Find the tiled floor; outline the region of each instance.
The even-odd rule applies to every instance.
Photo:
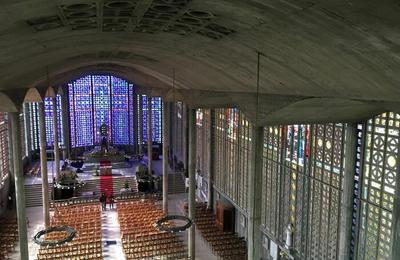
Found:
[[[116,209],[108,209],[102,212],[102,232],[103,250],[103,254],[104,260],[111,259],[125,259],[124,254],[122,246],[120,230],[120,226],[118,222],[118,215]]]

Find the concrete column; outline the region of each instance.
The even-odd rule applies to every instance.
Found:
[[[152,98],[149,96],[147,100],[148,101],[147,112],[147,139],[148,167],[148,171],[149,175],[152,175]]]
[[[357,135],[356,131],[358,126],[354,123],[351,123],[346,125],[346,136],[345,159],[343,186],[342,198],[341,203],[341,210],[339,234],[339,259],[350,259],[351,228],[352,226],[353,198],[354,178],[356,157]]]
[[[261,235],[260,228],[261,222],[262,178],[263,144],[263,127],[254,126],[252,132],[253,130],[251,157],[251,171],[248,177],[248,227],[248,240],[247,255],[249,260],[259,260],[261,257]]]
[[[214,181],[215,163],[215,134],[214,130],[215,124],[215,111],[214,109],[210,109],[210,126],[209,130],[210,136],[210,140],[208,149],[210,150],[208,151],[209,157],[209,167],[208,172],[209,176],[208,183],[208,190],[207,205],[208,209],[213,209],[214,207],[214,192],[213,185]]]
[[[27,227],[26,218],[26,212],[24,184],[23,172],[22,159],[22,148],[21,143],[20,132],[19,113],[13,112],[9,114],[9,118],[11,122],[12,136],[13,158],[13,164],[15,185],[16,203],[17,211],[18,233],[19,241],[20,259],[27,260],[29,259],[28,248]]]
[[[168,164],[169,146],[169,140],[170,124],[169,118],[170,114],[169,107],[170,109],[169,102],[163,102],[163,118],[162,116],[163,124],[163,177],[163,210],[165,214],[168,214],[168,180],[169,168]]]
[[[53,97],[52,99],[53,117],[53,125],[54,145],[54,160],[56,175],[56,179],[59,180],[60,174],[60,157],[59,142],[58,123],[58,119],[56,98]]]
[[[195,177],[196,165],[196,109],[190,109],[188,114],[189,120],[189,163],[188,171],[189,177],[189,184],[188,205],[189,217],[193,222],[195,219],[196,203],[195,199],[196,181]],[[188,254],[190,259],[193,260],[195,259],[195,224],[194,223],[189,230],[188,247]]]
[[[142,105],[142,100],[141,95],[138,96],[139,100],[138,117],[138,152],[139,154],[143,154],[143,150],[142,148],[143,142],[142,138],[143,130],[142,124],[143,124],[142,116],[143,118]]]
[[[70,128],[69,123],[70,121],[68,116],[69,114],[68,108],[69,109],[68,99],[68,95],[62,95],[61,98],[62,121],[63,137],[63,142],[65,147],[66,153],[64,157],[64,161],[66,158],[70,158],[71,154],[71,150],[70,133]]]
[[[46,151],[46,144],[45,119],[44,102],[38,102],[39,121],[39,125],[40,133],[39,137],[40,147],[40,161],[41,165],[42,185],[43,207],[44,224],[46,228],[50,226],[49,207],[48,184],[47,158]]]

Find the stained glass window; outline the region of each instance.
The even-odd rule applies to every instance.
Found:
[[[147,142],[147,125],[148,117],[147,119],[148,107],[147,109],[148,105],[147,96],[145,95],[141,95],[142,114],[142,142],[145,143]]]
[[[133,114],[135,106],[133,85],[120,78],[106,75],[88,75],[69,84],[70,124],[71,146],[76,147],[100,145],[100,126],[104,124],[108,126],[108,134],[110,143],[116,145],[125,145],[134,144],[134,127]]]
[[[53,112],[53,102],[51,97],[46,97],[45,100],[45,114],[46,136],[46,145],[49,146],[53,146],[54,138],[54,133],[53,129],[54,125]],[[61,96],[57,94],[56,100],[57,118],[58,122],[57,127],[58,125],[58,141],[61,146],[63,143],[63,134],[62,121],[61,100]]]
[[[264,145],[262,209],[262,224],[269,239],[284,244],[285,230],[290,223],[294,229],[294,239],[293,243],[295,255],[302,259],[337,259],[338,233],[340,210],[341,179],[343,175],[344,150],[344,124],[318,124],[314,125],[298,125],[272,126],[264,128]]]
[[[208,178],[209,165],[210,159],[211,161],[209,149],[210,141],[210,134],[211,114],[209,109],[196,109],[196,118],[197,132],[196,130],[197,138],[197,142],[196,146],[197,150],[197,158],[196,162],[197,164],[196,169],[199,170],[201,175]]]
[[[216,109],[215,112],[215,159],[215,184],[219,191],[230,197],[234,203],[245,211],[247,210],[247,179],[250,168],[250,163],[249,165],[251,146],[252,126],[242,113],[236,108],[228,109]]]
[[[400,115],[392,112],[388,112],[373,118],[368,121],[364,130],[365,139],[364,144],[363,169],[361,177],[361,188],[360,192],[356,198],[360,203],[360,221],[359,226],[357,259],[391,259],[391,252],[393,245],[392,237],[393,215],[392,216],[395,198],[396,182],[398,172],[400,132]]]
[[[28,126],[30,134],[30,142],[31,148],[30,146],[31,151],[38,150],[40,146],[39,139],[39,122],[38,103],[27,103],[27,110],[29,121],[29,126]],[[46,145],[49,147],[53,146],[54,139],[53,128],[53,103],[51,97],[45,97],[44,101],[45,111],[45,119],[46,141]],[[61,100],[61,96],[57,94],[56,101],[57,105],[56,106],[58,118],[57,117],[58,123],[58,135],[59,145],[63,145],[63,136],[62,119]]]
[[[27,154],[27,152],[25,142],[25,132],[24,113],[20,113],[19,116],[20,132],[21,150],[22,157],[26,156]]]
[[[110,141],[112,132],[111,129],[112,126],[111,121],[111,98],[110,81],[109,83],[110,77],[108,76],[95,75],[93,78],[93,96],[94,110],[93,108],[94,116],[94,122],[95,144],[100,144],[101,140],[100,127],[104,124],[108,126],[108,137]]]
[[[9,156],[8,151],[9,153],[8,132],[8,126],[7,121],[5,115],[5,113],[1,112],[0,113],[0,188],[4,186],[5,182],[5,180],[7,177],[9,173]]]
[[[158,143],[162,143],[162,102],[161,97],[153,97],[152,100],[152,134],[152,140]]]
[[[129,120],[129,131],[130,139],[129,137],[130,143],[128,144],[134,145],[138,142],[135,139],[135,123],[134,118],[137,117],[137,114],[135,114],[136,100],[136,95],[134,95],[134,91],[133,86],[132,84],[129,84],[129,89],[128,87],[129,95],[128,105],[129,111],[128,110]]]
[[[112,96],[112,128],[113,144],[131,144],[130,139],[131,135],[129,133],[130,120],[129,113],[129,105],[130,101],[128,91],[128,83],[125,81],[111,76]]]
[[[76,130],[75,123],[75,107],[74,102],[75,104],[74,93],[74,87],[73,83],[69,83],[68,86],[69,107],[70,133],[70,143],[72,147],[76,147],[76,139],[75,128]]]
[[[152,140],[153,142],[162,143],[162,101],[161,97],[152,97]],[[147,117],[148,105],[147,98],[146,94],[141,96],[142,112],[142,141],[143,143],[147,142]]]
[[[86,77],[79,79],[74,82],[74,96],[75,130],[76,134],[75,136],[76,142],[76,146],[88,146],[93,145],[93,110],[92,89],[91,85],[92,77],[87,75]]]

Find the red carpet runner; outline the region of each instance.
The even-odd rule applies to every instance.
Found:
[[[107,160],[103,160],[105,161],[100,161],[100,189],[101,193],[105,193],[107,197],[111,194],[113,193],[113,184],[112,175],[111,162]]]

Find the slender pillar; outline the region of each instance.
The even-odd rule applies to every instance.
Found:
[[[39,112],[39,124],[40,134],[39,138],[40,146],[40,159],[41,165],[42,185],[43,207],[44,224],[46,228],[50,226],[49,208],[48,181],[47,161],[46,146],[45,118],[44,102],[38,102]]]
[[[149,175],[152,175],[152,99],[149,95],[147,101],[148,101],[147,108],[147,140],[148,166],[148,171]]]
[[[343,188],[341,206],[341,210],[339,236],[339,259],[350,259],[351,228],[352,226],[353,198],[354,179],[356,156],[357,139],[357,135],[356,131],[357,125],[353,123],[346,125],[346,133],[345,162],[343,184]]]
[[[163,210],[165,214],[168,214],[168,174],[169,166],[168,168],[169,147],[169,141],[170,123],[169,119],[170,113],[169,109],[170,107],[169,102],[163,102],[163,118],[162,116],[163,124],[163,177]]]
[[[22,148],[20,134],[21,128],[19,121],[19,113],[13,112],[8,114],[11,122],[12,134],[13,160],[13,164],[15,185],[16,202],[17,212],[18,234],[19,239],[20,259],[25,260],[29,259],[28,249],[28,245],[27,230],[25,197],[24,184],[22,161]]]
[[[261,220],[261,207],[262,181],[262,177],[263,133],[263,127],[258,126],[254,126],[253,129],[252,150],[251,153],[251,171],[248,178],[249,187],[248,192],[248,240],[247,255],[249,260],[257,259],[261,259],[261,234],[260,230]]]
[[[213,186],[214,180],[214,169],[215,165],[214,164],[215,160],[214,156],[215,148],[215,135],[214,131],[215,121],[215,111],[214,109],[210,109],[210,124],[209,135],[210,133],[209,139],[210,137],[209,145],[208,149],[209,149],[208,153],[209,157],[209,167],[208,172],[209,176],[208,183],[208,190],[207,205],[208,209],[213,209],[214,207],[214,190]]]
[[[138,95],[139,101],[138,122],[138,134],[139,132],[138,139],[138,152],[141,156],[143,153],[143,148],[142,150],[143,142],[142,138],[143,132],[143,126],[142,128],[143,121],[142,102],[142,96],[140,95]]]
[[[60,174],[60,157],[59,142],[58,123],[57,105],[56,101],[57,101],[55,97],[52,98],[53,119],[53,125],[54,145],[54,160],[56,175],[56,179],[59,180]]]
[[[189,120],[189,163],[188,171],[189,177],[189,190],[188,199],[189,203],[188,204],[189,218],[193,221],[195,220],[196,206],[195,196],[196,182],[195,178],[196,158],[196,109],[190,109],[188,114]],[[195,259],[195,223],[189,228],[188,249],[188,254],[190,259],[193,260]]]

